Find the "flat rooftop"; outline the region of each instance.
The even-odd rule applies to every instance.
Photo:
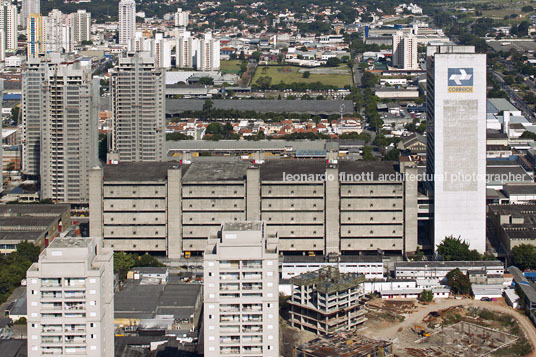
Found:
[[[5,205],[0,205],[0,217],[3,216],[45,216],[47,217],[60,215],[70,210],[70,205],[66,204],[9,204]]]
[[[254,111],[264,113],[302,113],[322,115],[340,114],[341,109],[341,105],[344,105],[343,114],[352,114],[354,111],[354,106],[352,100],[331,100],[327,101],[309,100],[227,100],[218,99],[212,100],[214,109],[245,111]],[[181,113],[187,111],[201,111],[203,107],[205,100],[201,99],[166,99],[166,114],[171,115]]]
[[[167,141],[166,146],[168,151],[205,152],[216,151],[285,151],[289,149],[292,151],[303,150],[324,150],[327,140],[313,140],[315,141],[305,140],[288,141],[282,140],[262,140],[258,141],[236,140],[222,140],[218,141],[196,140],[181,140],[177,141]]]
[[[345,290],[349,288],[357,286],[365,281],[365,276],[351,273],[340,273],[339,269],[334,267],[328,266],[312,272],[305,273],[291,279],[292,283],[295,285],[316,285],[316,290],[322,293],[328,293]]]
[[[113,165],[105,165],[103,169],[104,181],[151,181],[165,181],[167,178],[167,172],[169,168],[179,167],[178,162],[129,162],[127,163],[121,163]]]
[[[74,237],[68,237],[60,238],[62,237],[57,237],[50,243],[49,248],[85,248],[89,246],[92,240],[90,238]]]
[[[250,163],[246,162],[224,162],[212,161],[210,162],[193,162],[192,164],[188,165],[186,171],[183,176],[183,182],[187,183],[188,182],[217,181],[242,181],[245,177]]]
[[[282,159],[278,160],[270,160],[259,166],[261,180],[266,181],[285,181],[284,175],[290,174],[291,175],[312,175],[316,176],[325,174],[326,170],[326,161],[322,159],[301,160],[291,159]]]

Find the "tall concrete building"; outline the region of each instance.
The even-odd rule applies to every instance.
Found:
[[[160,252],[172,257],[179,257],[187,252],[200,255],[205,249],[209,238],[217,234],[223,221],[264,221],[267,234],[277,234],[279,250],[282,254],[300,255],[312,252],[318,255],[376,253],[379,248],[387,254],[413,254],[417,247],[417,183],[415,179],[404,180],[392,162],[341,161],[337,164],[326,164],[326,160],[304,159],[267,160],[265,164],[231,161],[221,158],[214,158],[181,165],[177,162],[120,163],[91,171],[90,230],[92,235],[103,237],[105,246],[115,250]],[[415,177],[417,169],[408,167],[407,171]]]
[[[486,247],[486,71],[486,54],[475,54],[473,46],[440,46],[428,49],[427,78],[427,172],[433,199],[433,224],[434,246],[438,245],[446,236],[454,235],[468,242],[471,248],[483,252]]]
[[[48,355],[60,356],[77,355],[100,357],[112,357],[114,353],[113,255],[112,251],[100,248],[95,239],[71,237],[67,238],[56,238],[41,254],[38,262],[33,264],[27,271],[27,313],[28,357]]]
[[[22,0],[21,16],[20,17],[21,24],[25,29],[27,25],[27,20],[30,16],[32,14],[39,14],[41,13],[40,6],[40,1],[42,0]]]
[[[80,9],[75,13],[69,15],[70,18],[69,21],[72,27],[72,37],[74,43],[79,44],[83,41],[91,41],[91,14],[85,10]]]
[[[74,51],[73,32],[73,26],[66,20],[72,17],[68,16],[56,9],[54,9],[46,16],[42,17],[43,29],[43,52],[47,53],[52,52],[64,52],[68,53]]]
[[[4,31],[3,41],[5,50],[16,50],[18,46],[17,47],[18,33],[17,34],[18,16],[17,9],[16,5],[7,3],[3,5],[0,5],[0,30]]]
[[[127,53],[120,57],[118,66],[112,71],[111,78],[112,106],[112,152],[118,155],[119,161],[163,161],[165,156],[165,70],[156,67],[155,58],[146,52],[137,52],[135,53]]]
[[[42,86],[45,79],[49,77],[49,72],[53,72],[62,60],[58,54],[52,55],[53,54],[41,59],[29,59],[22,71],[22,99],[21,103],[22,131],[22,171],[25,175],[37,177],[40,173],[41,132],[45,113],[45,109],[44,105],[46,98],[46,94],[42,90]]]
[[[128,45],[131,38],[135,37],[136,27],[136,7],[135,0],[121,0],[118,5],[119,7],[118,11],[119,17],[119,44],[124,45]]]
[[[409,70],[419,69],[418,56],[418,47],[417,38],[415,35],[402,32],[403,31],[398,31],[393,34],[392,39],[392,62],[393,66],[399,68]]]
[[[35,13],[31,13],[27,19],[27,55],[28,59],[33,59],[38,58],[39,54],[44,53],[43,34],[43,26],[42,15]]]
[[[267,235],[262,222],[232,222],[223,224],[219,237],[209,240],[204,254],[204,355],[208,357],[225,355],[274,357],[279,356],[278,275],[278,262],[277,235]]]
[[[174,18],[176,28],[177,27],[187,27],[189,22],[189,12],[184,12],[183,13],[182,8],[178,8],[176,12]]]
[[[68,202],[75,203],[89,202],[89,169],[98,165],[98,119],[99,87],[98,79],[92,79],[90,66],[82,66],[80,62],[73,63],[62,63],[53,70],[48,72],[42,83],[41,89],[43,97],[42,105],[44,109],[41,124],[40,179],[42,199],[51,199],[55,202]]]

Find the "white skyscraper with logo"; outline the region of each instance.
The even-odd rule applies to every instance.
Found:
[[[119,44],[124,45],[128,45],[131,39],[131,38],[135,37],[136,27],[136,5],[134,0],[121,0],[119,3],[118,13],[119,17]]]
[[[483,252],[486,246],[486,54],[475,54],[474,46],[440,46],[428,48],[427,77],[427,170],[428,179],[434,178],[430,185],[433,201],[433,235],[435,248],[447,236],[452,235],[468,242],[471,248]]]

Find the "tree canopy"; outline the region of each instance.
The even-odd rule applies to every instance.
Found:
[[[471,283],[468,276],[461,272],[459,268],[456,268],[448,273],[446,277],[447,279],[447,283],[453,293],[465,295],[470,294],[471,290]]]
[[[438,245],[437,250],[438,254],[442,256],[445,261],[475,261],[483,259],[481,255],[477,250],[470,250],[467,242],[461,240],[461,238],[456,238],[453,236],[448,236]]]
[[[519,268],[521,270],[532,269],[536,269],[536,246],[531,245],[527,244],[522,244],[517,246],[512,249],[512,264]]]

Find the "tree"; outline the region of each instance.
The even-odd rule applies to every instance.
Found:
[[[166,133],[166,140],[169,141],[192,140],[193,140],[193,137],[182,133],[176,132],[172,132],[174,133]]]
[[[536,246],[531,245],[527,244],[522,244],[517,246],[512,249],[512,264],[517,267],[521,270],[532,269],[536,269]]]
[[[271,86],[272,81],[272,77],[268,76],[262,76],[258,78],[255,83],[259,88],[264,89],[269,89]]]
[[[256,51],[252,53],[251,57],[257,61],[259,61],[259,60],[261,56],[261,52],[257,51]]]
[[[445,261],[475,261],[480,260],[483,258],[477,250],[470,250],[467,242],[461,240],[461,238],[456,238],[452,235],[447,237],[438,245],[437,250],[438,254],[442,256]]]
[[[107,134],[103,133],[99,133],[98,153],[98,156],[101,162],[106,162],[106,158],[108,149],[108,141]]]
[[[150,255],[147,253],[143,254],[145,255],[139,256],[138,255],[138,260],[135,264],[135,266],[140,267],[161,267],[166,266],[163,264],[154,257]]]
[[[119,275],[122,280],[125,278],[127,273],[134,265],[136,261],[133,255],[121,251],[114,253],[114,273],[120,274]]]
[[[326,65],[326,66],[331,67],[338,67],[341,63],[340,59],[336,57],[331,57],[327,60]]]
[[[388,161],[398,161],[400,157],[400,151],[397,149],[391,149],[384,155],[383,160]]]
[[[375,87],[378,83],[378,77],[372,73],[370,72],[365,72],[362,77],[361,80],[362,86],[366,88],[370,88]]]
[[[432,290],[428,290],[424,289],[421,294],[420,297],[420,299],[424,302],[432,302],[434,297],[433,291]]]
[[[471,291],[471,283],[468,276],[461,272],[459,268],[456,268],[448,273],[446,277],[448,286],[450,286],[452,292],[456,294],[460,294],[465,295],[469,294]]]
[[[204,102],[202,109],[203,112],[208,112],[212,110],[213,108],[214,103],[213,102],[211,99],[206,99]]]
[[[199,80],[199,84],[206,85],[214,85],[214,79],[212,77],[204,76],[206,77],[201,77]]]
[[[303,71],[302,77],[305,78],[310,78],[311,72],[309,71],[305,71],[304,73]]]
[[[536,140],[536,133],[535,133],[528,131],[524,131],[521,136],[521,138],[531,139]]]
[[[20,108],[20,105],[16,105],[18,106],[13,107],[11,111],[11,116],[14,121],[18,124]]]
[[[22,259],[26,259],[33,263],[37,261],[40,253],[40,247],[28,242],[25,241],[18,244],[17,245],[17,252],[18,256]]]
[[[527,6],[523,6],[521,9],[522,12],[533,12],[534,10],[534,8],[532,6],[528,5]]]
[[[376,158],[373,153],[373,148],[370,146],[365,145],[362,150],[362,156],[363,160],[368,161],[375,161],[376,159]]]

